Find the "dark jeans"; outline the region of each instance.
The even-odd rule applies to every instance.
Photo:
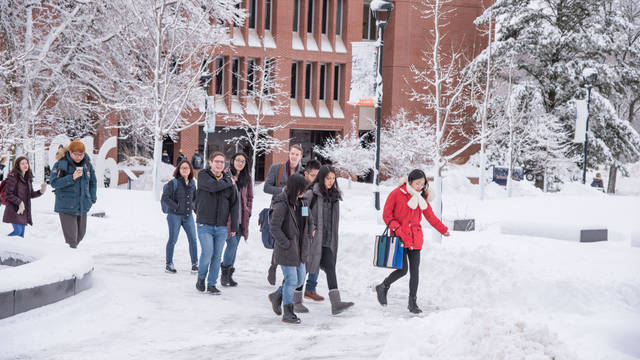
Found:
[[[408,270],[410,273],[410,289],[409,296],[414,297],[417,295],[417,290],[419,282],[420,250],[412,250],[404,248],[403,268],[393,271],[383,282],[388,288],[391,284],[407,274]]]
[[[84,214],[80,216],[68,214],[59,213],[60,220],[62,228],[66,243],[72,248],[76,248],[81,240],[82,240],[86,232],[87,214]]]

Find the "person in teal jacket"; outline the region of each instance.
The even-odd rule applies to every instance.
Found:
[[[57,161],[52,168],[50,175],[50,184],[55,190],[55,210],[59,215],[65,241],[72,248],[76,248],[85,235],[86,230],[87,214],[91,207],[97,201],[97,183],[95,172],[88,156],[86,156],[84,144],[78,140],[74,140],[65,148],[60,149],[56,157]]]

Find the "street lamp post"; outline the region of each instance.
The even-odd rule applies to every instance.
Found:
[[[200,84],[203,88],[205,92],[204,110],[204,114],[205,120],[203,129],[204,135],[204,142],[203,155],[202,153],[203,159],[203,165],[206,166],[207,162],[207,145],[209,133],[208,122],[208,117],[209,113],[208,108],[208,104],[209,92],[212,76],[209,72],[203,74],[200,78]]]
[[[373,0],[370,4],[370,9],[375,19],[378,33],[377,46],[378,47],[377,58],[376,91],[375,107],[376,115],[376,151],[374,175],[375,190],[374,191],[374,205],[376,210],[380,210],[380,195],[379,184],[380,162],[381,111],[383,92],[382,64],[383,58],[383,48],[384,30],[387,24],[394,6],[393,2],[384,0]]]
[[[591,91],[597,80],[597,76],[598,74],[596,70],[592,68],[585,68],[583,71],[583,75],[588,94],[587,99],[587,113],[585,133],[585,137],[583,147],[583,174],[582,183],[586,185],[587,158],[588,150],[588,135],[590,112],[590,103]]]

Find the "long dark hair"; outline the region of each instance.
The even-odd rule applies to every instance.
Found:
[[[23,160],[26,160],[29,165],[29,169],[27,171],[24,175],[25,180],[27,179],[31,179],[33,178],[33,174],[31,170],[30,164],[28,158],[23,156],[20,156],[15,160],[13,170],[9,173],[17,176],[21,175],[20,164]]]
[[[408,183],[410,184],[414,181],[423,178],[425,181],[425,185],[422,190],[420,194],[424,197],[422,198],[427,198],[427,190],[429,186],[428,179],[427,181],[426,175],[422,170],[418,169],[414,169],[409,173],[408,178]]]
[[[339,188],[335,169],[332,167],[327,165],[323,165],[320,169],[313,183],[318,183],[321,194],[327,199],[334,201],[342,200],[342,194]],[[332,172],[336,178],[333,186],[329,190],[325,186],[325,178]]]
[[[239,189],[251,184],[251,177],[249,171],[250,165],[248,156],[245,154],[240,152],[233,155],[230,160],[230,169],[232,176],[238,176],[237,185]],[[237,174],[237,171],[234,165],[234,160],[239,156],[244,157],[245,161],[245,165],[238,175]]]
[[[302,194],[306,189],[307,183],[304,177],[297,173],[289,177],[287,181],[286,188],[287,200],[290,205],[294,205],[298,199],[298,195]]]
[[[189,164],[190,172],[188,176],[189,181],[193,180],[194,175],[194,171],[193,167],[190,162],[186,160],[181,160],[178,164],[174,171],[173,176],[174,178],[179,179],[183,177],[180,173],[180,167],[185,163]]]

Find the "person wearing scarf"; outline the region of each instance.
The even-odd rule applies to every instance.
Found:
[[[425,173],[421,170],[414,168],[407,177],[403,179],[401,185],[392,191],[386,200],[383,212],[383,220],[395,234],[402,239],[404,249],[403,268],[394,271],[380,284],[376,286],[377,299],[382,306],[387,306],[387,293],[392,283],[409,273],[410,273],[408,310],[412,313],[417,314],[422,312],[417,303],[417,290],[419,282],[419,274],[420,254],[423,244],[423,234],[421,224],[421,220],[423,216],[434,228],[446,237],[450,236],[448,229],[435,215],[429,203],[435,195],[429,189]]]

